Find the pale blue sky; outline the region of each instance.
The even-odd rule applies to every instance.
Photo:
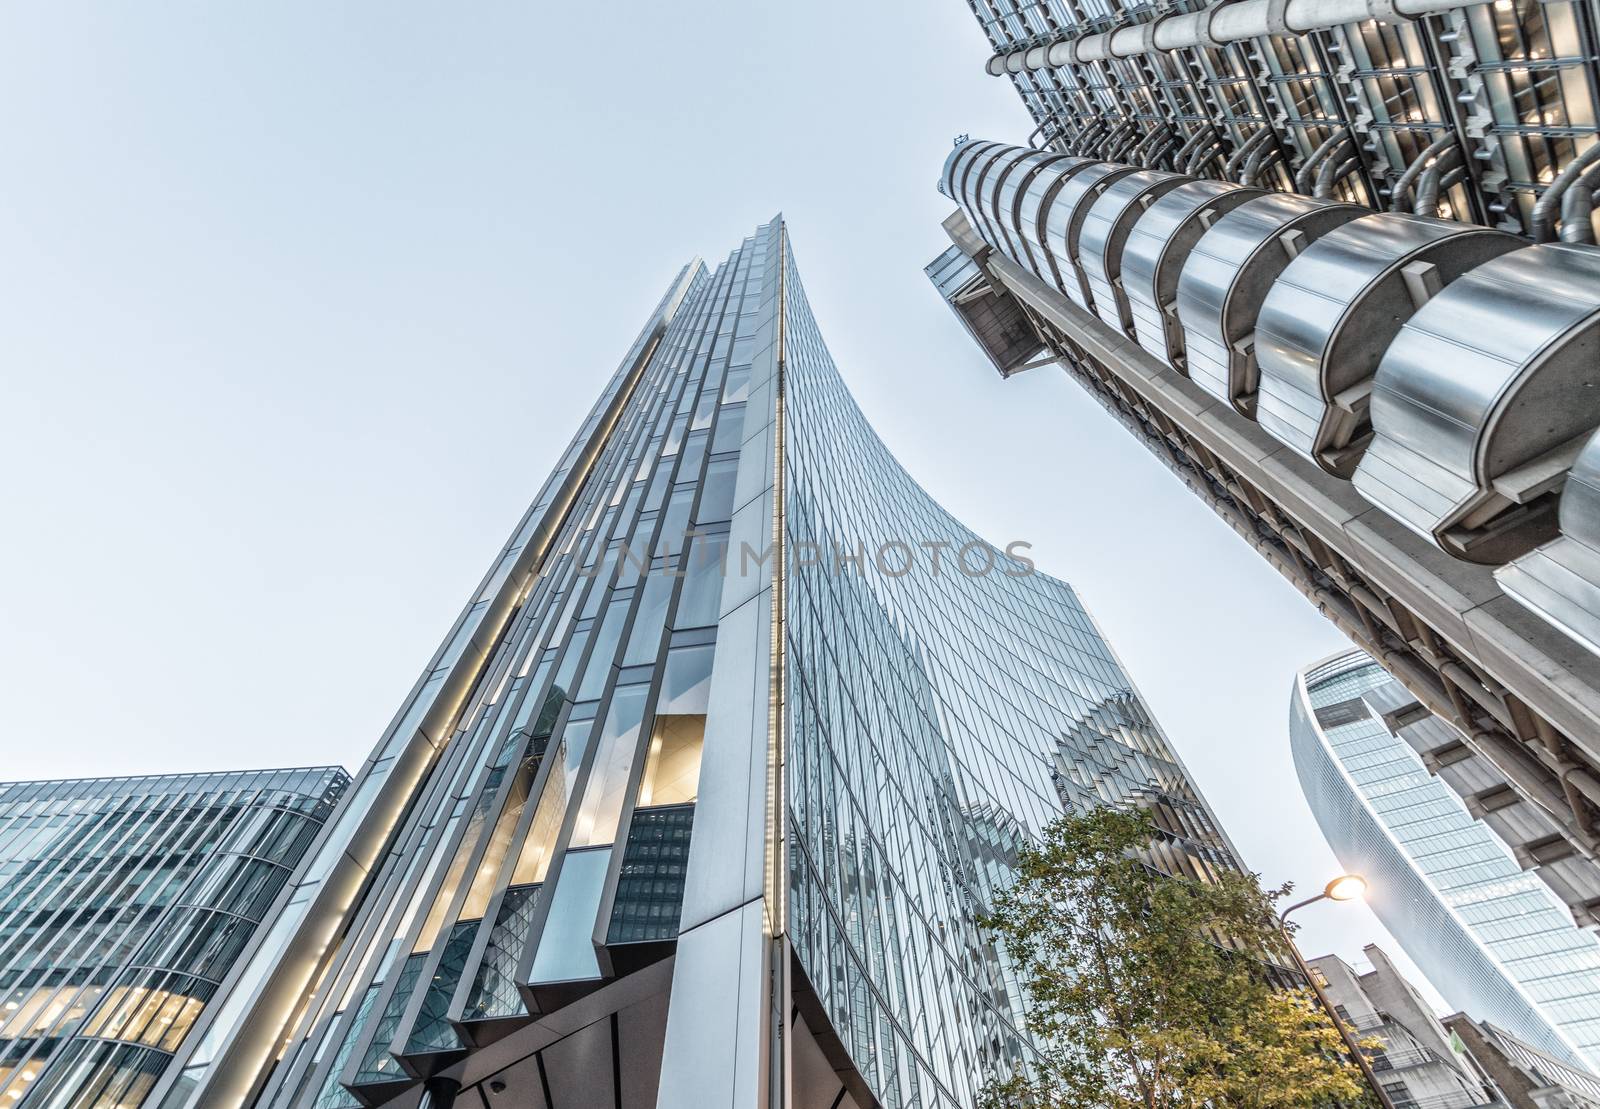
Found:
[[[1041,567],[1077,585],[1254,869],[1314,889],[1337,867],[1302,800],[1286,747],[1287,700],[1295,668],[1346,646],[1343,637],[1060,372],[1044,369],[1001,383],[941,304],[920,270],[943,246],[935,179],[955,133],[1022,141],[1032,126],[1009,86],[982,74],[987,48],[963,0],[540,4],[274,3],[0,4],[0,473],[0,692],[9,778],[361,761],[677,267],[698,252],[714,262],[775,210],[786,213],[815,312],[851,388],[892,449],[938,499],[984,535],[1032,541]],[[1306,950],[1358,957],[1361,943],[1386,938],[1365,908],[1307,911]]]

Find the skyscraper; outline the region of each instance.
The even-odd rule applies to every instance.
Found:
[[[1341,629],[1459,731],[1479,764],[1524,808],[1524,828],[1555,828],[1558,842],[1515,841],[1543,864],[1566,857],[1582,864],[1561,892],[1582,923],[1600,923],[1600,555],[1600,399],[1592,353],[1600,335],[1600,249],[1584,244],[1597,143],[1583,149],[1529,208],[1535,231],[1549,238],[1548,207],[1566,191],[1563,242],[1530,242],[1500,228],[1406,211],[1373,212],[1360,190],[1327,188],[1319,164],[1350,186],[1337,142],[1300,155],[1259,129],[1227,158],[1187,156],[1228,146],[1204,127],[1178,146],[1155,124],[1146,139],[1186,172],[1144,168],[1135,144],[1115,143],[1111,163],[1066,139],[1052,150],[964,140],[948,157],[940,187],[961,207],[944,222],[954,244],[927,268],[934,283],[1002,375],[1056,361]],[[1328,43],[1281,33],[1254,43],[1087,61],[1099,95],[1140,65],[1160,95],[1300,96],[1322,105],[1334,76],[1180,79],[1159,76],[1198,54],[1254,64]],[[1074,58],[1187,28],[1231,34],[1259,17],[1298,19],[1303,8],[1248,0],[1130,25],[1077,42]],[[1395,78],[1367,75],[1361,41],[1406,41],[1437,28],[1388,15],[1338,39],[1338,79],[1407,89],[1438,63],[1432,59]],[[1431,195],[1483,184],[1475,156],[1466,169],[1436,149],[1416,164]],[[1502,28],[1516,2],[1462,8],[1451,49],[1476,41],[1478,21]],[[1354,144],[1399,142],[1397,127],[1364,117],[1350,122]],[[1538,18],[1584,17],[1576,5],[1525,5],[1530,28]],[[1549,158],[1569,149],[1566,138],[1541,145]],[[1570,58],[1550,64],[1581,72],[1593,62]],[[1346,8],[1307,4],[1318,19]],[[1275,174],[1303,192],[1272,191]]]
[[[350,781],[342,768],[321,768],[0,783],[0,1104],[139,1104],[170,1064],[173,1055],[255,934]],[[74,1090],[75,1100],[62,1103],[51,1091]]]
[[[1543,883],[1520,867],[1510,851],[1426,765],[1386,719],[1385,711],[1417,705],[1382,668],[1358,650],[1310,666],[1297,675],[1290,707],[1290,739],[1296,770],[1312,811],[1343,867],[1370,877],[1368,903],[1451,1005],[1494,1023],[1567,1062],[1600,1070],[1600,938],[1574,925],[1565,907]],[[1448,731],[1440,720],[1415,712],[1403,714],[1412,733]]]
[[[696,261],[680,272],[353,784],[350,799],[278,905],[277,919],[183,1040],[177,1067],[139,1104],[163,1107],[549,1106],[553,1107],[970,1106],[986,1073],[1027,1059],[1016,977],[974,920],[1022,842],[1065,806],[1139,802],[1164,829],[1154,855],[1172,871],[1200,875],[1235,864],[1231,850],[1114,656],[1068,586],[1033,570],[1022,547],[996,551],[941,510],[892,459],[852,401],[817,332],[781,220],[760,228],[713,271]],[[114,1105],[61,1086],[39,1109]]]

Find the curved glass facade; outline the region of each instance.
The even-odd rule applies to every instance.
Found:
[[[792,941],[803,969],[875,1096],[887,1106],[974,1105],[977,1078],[1023,1053],[1018,985],[973,921],[997,885],[1006,883],[1016,848],[1066,806],[1137,802],[1151,805],[1170,833],[1163,864],[1192,874],[1231,864],[1229,850],[1166,740],[1071,587],[995,550],[942,509],[894,460],[849,396],[806,304],[791,252],[788,265],[784,521],[790,546],[787,598],[787,709]]]
[[[1575,926],[1564,907],[1535,876],[1522,869],[1490,829],[1472,817],[1458,796],[1428,771],[1409,745],[1388,729],[1362,696],[1393,680],[1363,652],[1351,652],[1305,670],[1297,680],[1290,711],[1290,737],[1295,766],[1310,806],[1343,867],[1370,877],[1369,905],[1452,1006],[1509,1029],[1513,1034],[1569,1062],[1600,1065],[1600,938]]]
[[[563,458],[352,786],[351,797],[304,867],[275,925],[228,984],[226,1002],[186,1039],[179,1068],[143,1100],[166,1109],[236,1103],[287,1109],[460,1104],[752,1109],[763,1104],[969,1108],[987,1074],[1028,1062],[1017,981],[975,922],[1023,843],[1064,807],[1136,802],[1151,809],[1164,834],[1151,853],[1167,870],[1199,876],[1234,863],[1230,849],[1114,655],[1067,585],[1033,570],[1024,547],[997,551],[952,519],[897,465],[850,398],[812,318],[782,221],[762,227],[714,269],[694,262],[674,281]],[[110,1109],[102,1098],[62,1094],[48,1109]]]
[[[0,784],[0,1104],[137,1104],[144,1099],[253,937],[350,781],[341,768],[318,768]]]

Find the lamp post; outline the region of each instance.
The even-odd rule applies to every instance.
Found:
[[[1324,900],[1347,901],[1361,898],[1367,887],[1367,881],[1360,875],[1346,874],[1338,877],[1329,882],[1320,894],[1289,906],[1279,914],[1280,925],[1284,927],[1290,950],[1297,964],[1311,986],[1318,1000],[1337,1030],[1347,1050],[1353,1057],[1383,1109],[1395,1109],[1394,1104],[1375,1076],[1369,1061],[1330,1002],[1313,970],[1306,964],[1286,927],[1289,915],[1301,908]]]

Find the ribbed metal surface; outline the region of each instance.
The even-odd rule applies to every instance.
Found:
[[[1177,300],[1181,275],[1198,240],[1224,215],[1262,193],[1258,190],[1234,188],[1214,181],[1191,181],[1178,186],[1154,202],[1131,227],[1122,255],[1123,290],[1132,316],[1135,335],[1142,347],[1157,357],[1183,368],[1188,365],[1184,329],[1180,323]]]
[[[1130,351],[1120,317],[1099,312],[1117,244],[1100,236],[1091,262],[1080,230],[1096,184],[1148,173],[1128,165],[1071,162],[1040,167],[1030,188],[1039,188],[1044,260],[1013,255],[1001,234],[979,229],[974,212],[988,199],[980,187],[945,224],[990,296],[1015,302],[1053,353],[1346,631],[1380,655],[1433,710],[1447,716],[1514,789],[1558,826],[1565,842],[1528,856],[1529,866],[1573,852],[1592,868],[1600,854],[1600,656],[1600,570],[1589,461],[1574,471],[1579,450],[1600,426],[1600,248],[1576,243],[1536,244],[1503,232],[1425,215],[1370,212],[1360,206],[1282,192],[1254,196],[1221,215],[1188,247],[1170,307],[1138,297],[1146,320],[1169,314],[1184,343],[1142,341]],[[1159,201],[1137,217],[1120,248],[1147,256],[1173,226]],[[1582,922],[1600,922],[1600,903],[1584,881],[1556,884]],[[1121,267],[1148,288],[1147,261]],[[1001,161],[1008,153],[989,142],[983,156]]]
[[[1012,83],[1038,125],[1033,142],[1064,153],[1356,201],[1374,208],[1445,216],[1526,233],[1533,229],[1535,200],[1595,140],[1597,63],[1594,7],[1582,0],[1506,0],[1469,4],[1441,0],[1267,0],[1230,4],[1189,0],[1161,6],[1110,0],[967,0],[995,52],[988,71]]]
[[[1422,302],[1427,291],[1418,285],[1424,275],[1441,286],[1485,260],[1523,245],[1515,236],[1424,217],[1374,213],[1333,229],[1300,252],[1271,285],[1256,321],[1255,355],[1260,369],[1260,396],[1255,418],[1268,432],[1335,476],[1349,477],[1373,432],[1367,414],[1373,374],[1397,332]]]

